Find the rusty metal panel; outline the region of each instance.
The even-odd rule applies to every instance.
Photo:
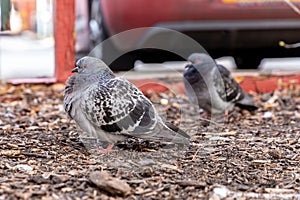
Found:
[[[74,66],[75,60],[75,0],[56,0],[54,4],[55,8],[55,29],[54,33],[55,37],[55,62],[56,68],[55,75],[58,82],[62,82],[66,80],[69,75],[71,74],[71,70]]]

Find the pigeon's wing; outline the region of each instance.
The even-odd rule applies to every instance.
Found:
[[[215,86],[219,95],[224,101],[231,102],[235,102],[240,100],[244,98],[244,93],[242,89],[239,84],[235,81],[231,75],[230,71],[225,68],[225,67],[221,65],[217,65],[217,69],[219,72],[214,78],[214,80]]]
[[[105,84],[95,84],[87,89],[87,95],[82,99],[81,108],[89,121],[96,127],[108,132],[114,133],[131,134],[137,134],[141,132],[146,133],[152,129],[157,124],[157,120],[154,108],[150,101],[132,84],[125,80],[118,78],[108,80]]]

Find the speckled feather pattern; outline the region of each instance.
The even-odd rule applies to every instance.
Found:
[[[160,141],[163,140],[170,142],[183,143],[188,143],[189,136],[180,129],[177,134],[174,128],[168,127],[162,120],[156,111],[150,100],[145,97],[139,89],[128,81],[120,77],[116,77],[108,67],[103,62],[98,59],[88,57],[84,57],[76,63],[79,68],[79,72],[68,79],[65,89],[64,106],[66,112],[71,119],[74,119],[81,129],[92,136],[97,137],[105,141],[115,142],[121,140],[127,137],[138,137]]]
[[[234,79],[231,74],[224,66],[216,64],[216,63],[209,55],[200,53],[202,54],[195,53],[189,57],[189,61],[193,63],[185,70],[184,75],[184,81],[187,94],[193,104],[197,104],[207,112],[212,113],[218,114],[223,113],[226,111],[231,111],[235,105],[242,107],[249,110],[254,110],[257,108],[254,104],[254,100],[248,95],[246,95],[238,83]]]
[[[101,124],[102,129],[108,132],[123,132],[128,133],[130,132],[135,133],[138,126],[147,125],[143,127],[148,127],[149,131],[145,128],[144,132],[151,131],[157,122],[156,115],[153,113],[151,117],[147,117],[151,111],[154,112],[151,103],[143,95],[137,88],[127,81],[123,79],[119,78],[114,78],[102,83],[98,83],[90,86],[88,92],[83,97],[80,104],[80,108],[82,109],[86,116],[93,124],[97,125]]]

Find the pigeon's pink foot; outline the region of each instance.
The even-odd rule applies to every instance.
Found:
[[[210,114],[206,112],[202,113],[200,115],[201,118],[210,118]]]
[[[229,111],[227,110],[226,109],[224,113],[226,117],[226,119],[229,115]]]
[[[113,144],[109,144],[106,149],[99,149],[98,152],[102,153],[106,153],[115,152],[119,150],[114,150],[113,147],[114,145]]]
[[[225,119],[227,122],[231,119],[230,118],[233,114],[234,113],[227,110],[225,112],[224,111]]]

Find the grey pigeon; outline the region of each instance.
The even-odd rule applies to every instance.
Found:
[[[233,79],[230,72],[223,65],[216,64],[215,60],[208,55],[203,53],[194,53],[189,56],[188,61],[192,63],[187,66],[184,72],[184,82],[187,95],[192,103],[197,105],[208,113],[211,114],[222,114],[233,110],[234,106],[238,106],[242,108],[251,111],[255,110],[257,108],[252,97],[245,93],[238,83]]]
[[[189,135],[180,129],[169,123],[164,123],[162,119],[158,114],[150,100],[146,98],[138,88],[128,81],[120,77],[116,77],[106,64],[102,60],[92,57],[83,57],[76,62],[76,65],[72,72],[78,72],[69,78],[65,87],[64,108],[69,117],[74,120],[80,128],[91,136],[96,138],[101,141],[108,142],[112,144],[130,137],[146,139],[157,141],[185,144],[189,144]]]

